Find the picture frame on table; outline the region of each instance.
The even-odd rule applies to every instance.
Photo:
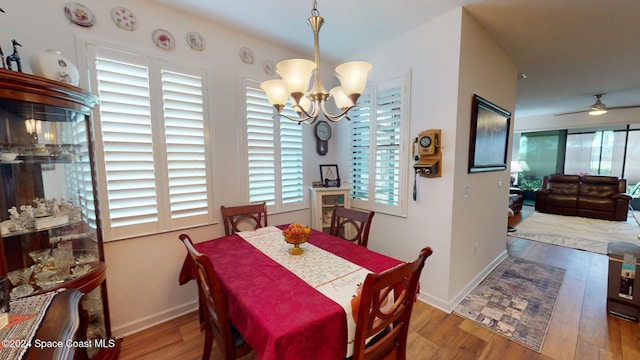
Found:
[[[337,164],[319,164],[320,169],[321,181],[324,187],[340,187],[340,178]]]
[[[473,173],[506,170],[507,166],[508,146],[508,141],[510,132],[511,112],[486,100],[478,95],[474,94],[472,102],[469,155],[468,173]]]

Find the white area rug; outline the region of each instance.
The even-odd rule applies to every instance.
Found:
[[[516,231],[507,234],[512,237],[527,239],[602,254],[607,254],[607,247],[609,242],[622,241],[640,245],[638,238],[640,234],[640,227],[630,210],[627,222],[592,219],[574,216],[565,216],[534,212],[516,227]],[[636,218],[640,216],[640,212],[635,211]]]

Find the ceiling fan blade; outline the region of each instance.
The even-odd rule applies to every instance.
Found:
[[[623,109],[627,109],[640,108],[640,104],[637,105],[621,106],[606,107],[608,111]],[[584,110],[571,112],[556,114],[553,115],[556,116],[561,116],[574,114],[583,113],[587,113],[591,110],[587,109],[586,109]]]
[[[584,110],[571,112],[556,114],[553,115],[555,116],[561,116],[575,114],[581,113],[585,113],[589,112],[588,108],[587,110]]]
[[[640,104],[638,105],[621,106],[609,107],[608,106],[608,110],[626,109],[640,108]]]

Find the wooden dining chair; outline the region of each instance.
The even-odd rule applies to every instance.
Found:
[[[184,244],[187,249],[189,256],[193,259],[196,270],[196,278],[198,286],[200,312],[201,318],[204,322],[205,334],[205,345],[202,360],[208,360],[210,357],[214,339],[222,353],[225,360],[229,360],[236,359],[245,355],[249,354],[252,350],[238,331],[234,328],[229,319],[226,299],[219,278],[211,261],[206,255],[202,254],[196,250],[190,238],[187,234],[180,234],[179,238]]]
[[[221,206],[221,210],[225,229],[225,235],[231,235],[241,231],[240,227],[246,229],[251,226],[255,229],[267,226],[267,212],[266,203],[262,203],[260,204],[256,204],[236,206],[231,207]]]
[[[353,360],[386,359],[395,359],[402,360],[406,359],[406,348],[409,326],[413,305],[416,299],[419,280],[426,258],[432,254],[432,250],[429,246],[420,251],[418,258],[413,263],[405,263],[378,274],[369,273],[362,286],[359,303],[354,311],[356,326]],[[389,303],[389,295],[393,292],[394,303]]]
[[[330,234],[350,241],[362,246],[367,247],[368,241],[369,231],[372,219],[375,214],[374,211],[368,212],[360,211],[335,205],[333,209],[332,214],[330,230]]]

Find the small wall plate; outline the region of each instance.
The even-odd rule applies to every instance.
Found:
[[[163,29],[156,29],[152,34],[152,38],[156,46],[165,50],[171,50],[175,44],[175,40],[172,34],[167,31]]]
[[[254,55],[253,50],[247,47],[242,47],[239,52],[239,55],[243,62],[247,64],[253,64],[254,62]]]
[[[70,21],[79,26],[86,27],[92,27],[95,23],[95,17],[91,10],[82,4],[73,2],[65,3],[64,9],[65,15]]]
[[[138,22],[136,16],[129,10],[125,8],[120,6],[115,6],[111,11],[111,18],[114,23],[120,28],[126,30],[132,31],[137,28]]]

